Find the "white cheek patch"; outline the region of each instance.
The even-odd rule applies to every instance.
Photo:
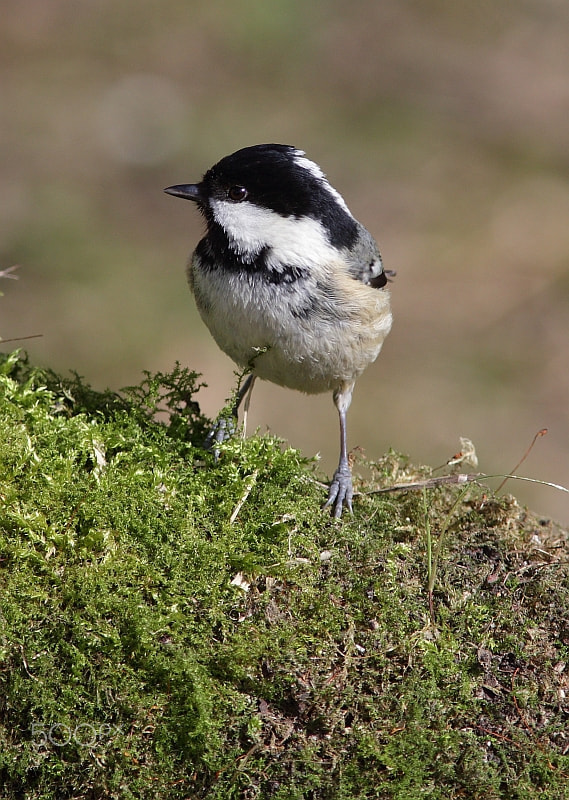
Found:
[[[270,260],[273,265],[284,264],[299,266],[326,263],[338,257],[328,240],[326,230],[317,220],[306,217],[299,218],[284,217],[269,209],[261,208],[246,201],[234,204],[226,201],[212,200],[210,205],[216,220],[224,229],[228,237],[241,255],[254,257],[264,248],[271,248]]]

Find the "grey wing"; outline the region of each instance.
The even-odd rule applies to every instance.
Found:
[[[369,232],[362,225],[358,224],[358,237],[348,254],[348,259],[350,272],[353,277],[374,288],[382,288],[387,282],[387,277],[384,271],[380,252],[377,244]]]

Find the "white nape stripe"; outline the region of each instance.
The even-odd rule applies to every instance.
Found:
[[[210,205],[216,221],[222,226],[228,237],[240,255],[254,257],[265,247],[271,248],[270,261],[275,266],[279,264],[302,266],[310,266],[329,263],[337,257],[337,253],[328,240],[326,231],[319,221],[308,217],[284,217],[269,209],[262,208],[246,201],[239,203],[232,203],[221,200],[211,200]]]
[[[351,216],[352,216],[345,201],[338,191],[329,183],[324,173],[318,165],[307,158],[303,151],[297,150],[294,159],[295,164],[311,173],[316,178],[321,182],[324,187],[335,199],[344,210]]]

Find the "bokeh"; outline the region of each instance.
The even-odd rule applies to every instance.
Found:
[[[387,268],[398,272],[392,287],[395,324],[381,356],[358,383],[350,416],[350,442],[374,459],[390,447],[437,467],[459,450],[459,435],[473,439],[484,472],[510,472],[540,428],[548,427],[519,471],[525,475],[569,486],[569,4],[564,0],[483,0],[473,3],[450,0],[206,0],[3,0],[0,30],[0,251],[0,272],[19,265],[0,280],[0,334],[4,339],[40,335],[2,348],[25,347],[34,363],[84,375],[97,389],[138,383],[143,370],[168,370],[176,360],[202,373],[208,387],[199,395],[203,410],[213,416],[234,385],[233,365],[215,346],[199,318],[185,284],[184,264],[203,227],[193,206],[163,194],[165,185],[195,181],[218,158],[245,145],[272,141],[296,144],[323,167],[354,213],[378,238]],[[323,470],[331,470],[337,457],[337,420],[330,396],[307,397],[263,383],[255,391],[248,425],[274,431],[309,455],[321,452]],[[569,522],[569,496],[548,487],[513,482],[505,486],[541,514]]]

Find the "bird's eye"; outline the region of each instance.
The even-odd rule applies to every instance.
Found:
[[[228,194],[229,199],[233,202],[241,202],[247,197],[248,193],[246,188],[239,185],[229,187]]]

